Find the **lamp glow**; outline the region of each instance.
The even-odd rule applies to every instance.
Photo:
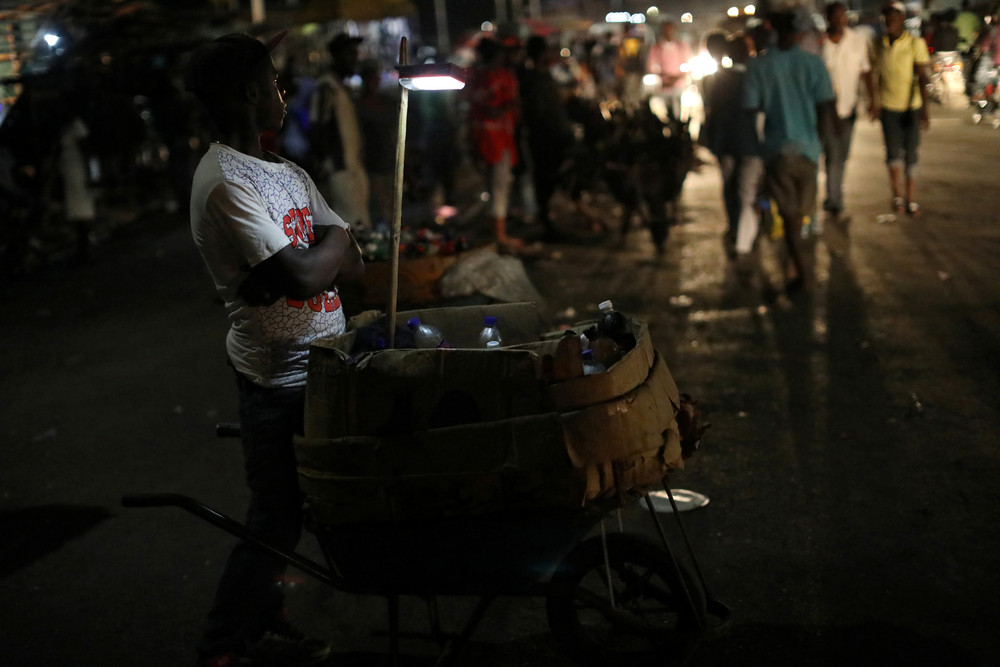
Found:
[[[739,10],[737,7],[733,6],[734,7],[730,7],[727,11],[727,15],[730,17],[734,17],[734,18],[739,16]]]
[[[46,43],[49,47],[54,47],[59,41],[59,36],[55,34],[51,33],[46,33],[43,38]]]
[[[465,82],[465,70],[450,63],[430,63],[421,65],[400,65],[397,69],[399,73],[399,84],[409,90],[439,91],[446,90],[458,90],[464,88]]]

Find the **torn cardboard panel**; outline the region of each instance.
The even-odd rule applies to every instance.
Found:
[[[675,423],[676,407],[669,394],[674,386],[673,379],[661,357],[657,355],[646,382],[621,398],[577,411],[561,414],[566,434],[566,445],[571,460],[576,467],[582,467],[594,462],[626,458],[634,453],[659,447],[662,443],[663,433]]]

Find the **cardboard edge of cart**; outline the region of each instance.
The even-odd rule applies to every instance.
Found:
[[[395,350],[377,353],[385,365],[348,359],[352,333],[314,345],[310,359],[306,436],[295,441],[301,484],[309,500],[310,513],[318,523],[328,525],[370,521],[393,521],[517,511],[618,506],[647,486],[658,483],[667,472],[683,467],[676,415],[681,398],[664,360],[652,349],[646,327],[638,322],[638,345],[608,371],[548,386],[538,380],[538,357],[548,352],[561,332],[543,333],[533,304],[504,304],[491,306],[407,311],[400,318],[414,313],[456,335],[463,342],[477,332],[486,314],[498,314],[506,340],[514,345],[495,351],[468,349],[436,350]],[[424,407],[455,393],[457,387],[467,390],[484,409],[475,423],[392,432],[394,418],[401,416],[397,398],[412,406],[425,399]],[[377,412],[367,423],[382,428],[381,432],[360,433],[355,430],[367,422],[357,416],[366,410]]]
[[[381,314],[370,310],[353,319],[346,334],[314,342],[310,350],[306,395],[305,435],[313,439],[363,435],[389,435],[404,429],[408,432],[437,428],[467,421],[488,422],[551,411],[567,412],[622,396],[645,380],[655,356],[646,324],[636,320],[637,345],[608,371],[552,384],[541,381],[543,360],[554,353],[564,331],[544,332],[535,304],[521,303],[403,311],[397,314],[397,323],[415,316],[442,329],[454,348],[445,350],[388,350],[351,357],[357,328],[374,322]],[[505,343],[503,349],[487,352],[474,346],[485,315],[497,315]],[[668,392],[675,405],[680,394],[670,378]],[[573,329],[583,331],[591,322],[582,322]]]

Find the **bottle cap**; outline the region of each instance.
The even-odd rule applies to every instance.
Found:
[[[411,317],[407,322],[407,326],[414,329],[419,327],[421,323],[418,317]]]
[[[484,320],[484,325],[491,327],[495,326],[497,322],[496,316],[486,316]]]
[[[613,304],[611,300],[605,300],[599,304],[599,309],[602,311],[613,309]]]
[[[589,348],[582,350],[582,358],[585,360],[593,360],[594,356],[594,351]]]

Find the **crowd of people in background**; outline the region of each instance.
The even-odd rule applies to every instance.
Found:
[[[697,35],[668,15],[643,26],[627,25],[583,33],[534,35],[502,27],[463,41],[451,54],[425,47],[415,50],[416,60],[451,60],[470,67],[465,90],[411,97],[405,180],[405,201],[426,207],[428,221],[456,214],[457,180],[479,175],[482,207],[479,233],[514,253],[526,246],[521,231],[543,241],[561,238],[550,205],[561,189],[576,206],[581,219],[590,216],[580,192],[600,179],[600,161],[611,158],[592,152],[614,133],[609,120],[652,101],[664,123],[678,120],[717,161],[723,180],[723,205],[728,221],[724,248],[734,261],[752,254],[761,231],[762,213],[772,202],[787,229],[790,287],[802,285],[797,237],[821,230],[823,218],[846,218],[845,178],[854,126],[859,117],[880,121],[886,145],[892,211],[919,215],[916,181],[920,128],[929,125],[927,89],[935,54],[954,51],[962,55],[970,98],[978,75],[1000,66],[1000,35],[995,8],[965,1],[960,8],[912,14],[901,2],[888,3],[879,16],[862,24],[844,2],[828,3],[823,14],[802,4],[761,17],[719,18],[719,27]],[[302,54],[290,52],[278,60],[289,112],[282,130],[270,139],[269,148],[305,166],[332,207],[359,231],[386,229],[392,218],[398,91],[384,47],[370,38],[342,32],[327,43],[321,72]],[[165,84],[175,94],[144,97],[159,107],[143,121],[169,150],[170,208],[186,208],[184,184],[197,157],[198,117],[182,111],[183,93]],[[87,130],[81,118],[67,119],[55,149],[66,165],[65,212],[85,247],[94,202],[88,208],[79,148]],[[777,75],[763,74],[785,52],[807,53],[810,72],[819,61],[826,79],[812,91],[781,91],[778,105],[766,85]],[[774,169],[777,157],[787,163],[792,152],[817,167],[796,175],[794,206],[784,188],[790,169]],[[17,180],[5,173],[4,209],[18,206]],[[711,61],[714,71],[698,72],[698,59]],[[816,102],[829,103],[831,114],[815,113]],[[811,195],[817,186],[824,175],[825,191]],[[4,247],[10,245],[11,229],[4,229]],[[813,200],[822,194],[822,217]],[[690,106],[693,92],[701,108]]]

